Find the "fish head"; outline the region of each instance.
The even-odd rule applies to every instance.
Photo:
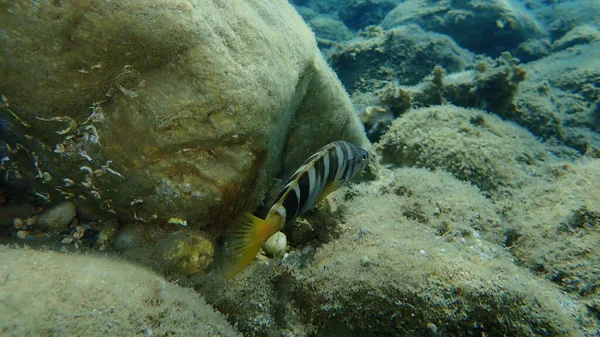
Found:
[[[354,154],[352,158],[352,173],[350,177],[350,179],[352,179],[356,177],[360,172],[362,172],[367,165],[369,161],[369,155],[367,151],[363,149],[358,147],[354,147]]]

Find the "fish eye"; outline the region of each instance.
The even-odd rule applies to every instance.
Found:
[[[364,152],[361,156],[362,161],[365,161],[367,158],[367,154],[365,153]]]

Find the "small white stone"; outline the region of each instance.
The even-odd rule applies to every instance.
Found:
[[[432,333],[437,334],[438,330],[438,328],[435,324],[431,323],[427,323],[427,327]]]
[[[278,257],[283,257],[286,252],[287,241],[287,237],[282,232],[278,232],[273,235],[263,244],[262,248],[268,255]]]

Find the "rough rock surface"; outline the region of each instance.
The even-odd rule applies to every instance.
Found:
[[[393,122],[389,130],[382,138],[378,145],[384,161],[397,165],[417,166],[432,169],[441,168],[451,173],[461,180],[469,181],[487,193],[494,194],[508,189],[517,188],[530,181],[546,165],[545,161],[551,161],[554,157],[542,146],[537,142],[533,135],[517,126],[503,121],[497,117],[480,110],[470,110],[448,105],[443,105],[409,111]]]
[[[350,28],[357,30],[362,29],[370,25],[377,25],[381,23],[387,14],[398,5],[398,0],[354,0],[347,3],[340,9],[338,14],[341,20]]]
[[[474,0],[470,1],[434,0],[410,0],[402,3],[389,13],[381,25],[385,30],[400,25],[412,23],[418,24],[424,29],[449,35],[461,46],[475,53],[484,53],[494,58],[504,51],[511,50],[527,39],[544,36],[545,32],[535,18],[524,9],[518,2],[503,0]]]
[[[15,249],[0,245],[0,255],[3,260],[0,272],[0,334],[7,337],[28,336],[144,336],[240,336],[237,332],[197,294],[192,291],[170,283],[149,270],[117,260],[112,260],[102,257],[67,255],[28,249]]]
[[[584,44],[588,44],[592,42],[600,40],[600,32],[598,28],[592,26],[586,25],[578,26],[574,28],[552,44],[553,51],[559,51],[571,47],[578,45]]]
[[[561,38],[575,27],[585,25],[591,25],[600,28],[600,22],[597,15],[600,11],[600,2],[593,0],[553,0],[549,3],[541,0],[536,0],[529,2],[532,8],[531,12],[536,16],[549,31],[552,40],[557,40]]]
[[[352,35],[349,29],[340,21],[325,17],[318,17],[311,19],[308,23],[318,39],[322,39],[330,41],[343,41],[352,38]]]
[[[518,91],[520,82],[524,81],[526,77],[526,70],[509,54],[504,54],[496,60],[481,60],[475,64],[475,69],[450,74],[446,74],[446,70],[438,66],[434,67],[431,75],[424,78],[422,82],[414,86],[399,86],[395,83],[389,83],[381,90],[376,93],[381,103],[389,108],[394,116],[399,116],[411,107],[424,107],[449,103],[462,107],[483,109],[502,115],[506,115],[508,111],[514,110],[513,100]]]
[[[431,74],[423,79],[419,84],[412,86],[400,85],[396,82],[390,81],[380,89],[376,91],[353,95],[353,101],[359,112],[359,116],[364,124],[368,136],[371,141],[378,141],[387,130],[393,119],[401,115],[413,107],[426,107],[443,104],[452,104],[462,107],[483,109],[487,111],[496,113],[504,117],[514,117],[515,110],[514,98],[519,92],[519,84],[526,79],[526,72],[519,62],[507,52],[495,60],[487,58],[482,58],[474,64],[475,69],[449,74],[440,66],[435,66]],[[549,120],[541,126],[537,126],[531,123],[525,125],[533,127],[533,132],[543,129],[558,128],[558,120]],[[530,114],[529,120],[539,116]]]
[[[45,211],[38,216],[34,225],[45,228],[59,232],[62,231],[72,222],[76,215],[76,206],[72,202],[68,201],[64,201]]]
[[[222,312],[247,336],[282,335],[307,336],[479,336],[536,336],[541,335],[580,336],[583,325],[592,333],[596,327],[586,312],[585,306],[574,301],[554,284],[540,279],[527,270],[516,266],[508,253],[495,243],[494,231],[502,218],[491,201],[483,196],[474,186],[457,180],[448,173],[414,169],[382,170],[381,179],[363,186],[345,188],[334,195],[335,203],[345,205],[340,219],[343,234],[315,251],[301,249],[279,262],[274,261],[252,264],[236,279],[226,282],[210,280],[201,284],[200,289],[221,289],[207,294],[207,300]]]
[[[516,57],[523,62],[528,62],[536,60],[549,55],[552,47],[550,41],[546,38],[541,39],[531,39],[527,40],[519,45],[514,52]]]
[[[329,141],[345,139],[360,145],[365,140],[347,94],[320,54],[312,33],[290,4],[282,0],[231,2],[204,0],[160,0],[149,5],[146,1],[84,3],[76,1],[32,2],[5,2],[0,5],[0,75],[2,151],[10,160],[2,162],[9,180],[23,182],[30,186],[29,195],[35,203],[72,198],[83,211],[108,211],[134,216],[139,220],[181,218],[213,225],[224,225],[242,209],[254,208],[262,198],[272,178],[278,174],[286,176],[314,151]]]
[[[460,71],[472,63],[474,58],[471,53],[461,48],[453,41],[445,35],[423,31],[416,25],[407,25],[384,31],[374,26],[363,33],[363,37],[352,41],[332,52],[331,61],[333,69],[337,72],[346,88],[352,92],[359,91],[366,91],[378,88],[391,81],[406,85],[416,84],[425,76],[429,74],[436,65],[440,65],[452,72]]]
[[[553,140],[558,144],[566,146],[581,154],[586,153],[597,158],[600,147],[600,138],[597,133],[600,123],[600,91],[596,84],[600,76],[600,41],[574,46],[535,61],[523,64],[506,52],[496,59],[482,58],[475,63],[474,69],[448,74],[442,67],[437,67],[417,85],[407,86],[391,81],[382,86],[379,90],[353,95],[353,100],[366,127],[369,138],[376,142],[386,130],[393,118],[399,116],[412,107],[426,107],[442,104],[452,104],[462,107],[483,109],[515,122],[544,140]]]
[[[525,267],[558,285],[567,293],[580,296],[582,301],[597,315],[600,310],[600,300],[596,291],[600,285],[600,271],[598,267],[600,252],[597,248],[600,240],[600,159],[583,159],[574,163],[564,162],[553,166],[550,175],[523,189],[516,191],[514,199],[504,206],[512,215],[505,231],[506,242],[516,260]]]
[[[545,138],[554,137],[564,144],[582,153],[592,154],[600,148],[600,137],[598,133],[600,129],[600,90],[598,86],[600,82],[600,40],[587,44],[574,46],[525,65],[524,68],[527,72],[527,78],[519,85],[520,89],[514,100],[515,109],[507,117],[513,119],[539,136]]]

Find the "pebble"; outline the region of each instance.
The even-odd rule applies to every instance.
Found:
[[[39,215],[36,221],[36,226],[53,230],[57,231],[61,231],[65,229],[74,219],[76,215],[77,210],[75,204],[70,201],[63,201],[52,207],[47,210]]]
[[[262,248],[268,255],[278,257],[283,257],[286,252],[287,238],[285,234],[281,232],[278,232],[273,235],[263,244]]]
[[[213,243],[204,232],[191,230],[182,230],[168,235],[157,241],[154,247],[156,254],[157,261],[161,264],[161,269],[180,274],[190,276],[204,272],[213,260],[215,247]]]
[[[22,228],[24,223],[24,220],[20,218],[16,218],[14,219],[13,220],[13,224],[14,228],[18,230]]]
[[[438,330],[438,328],[435,324],[431,323],[427,323],[427,327],[432,333],[437,334]]]
[[[20,230],[16,232],[16,237],[19,239],[25,239],[29,236],[30,232],[28,231]]]

